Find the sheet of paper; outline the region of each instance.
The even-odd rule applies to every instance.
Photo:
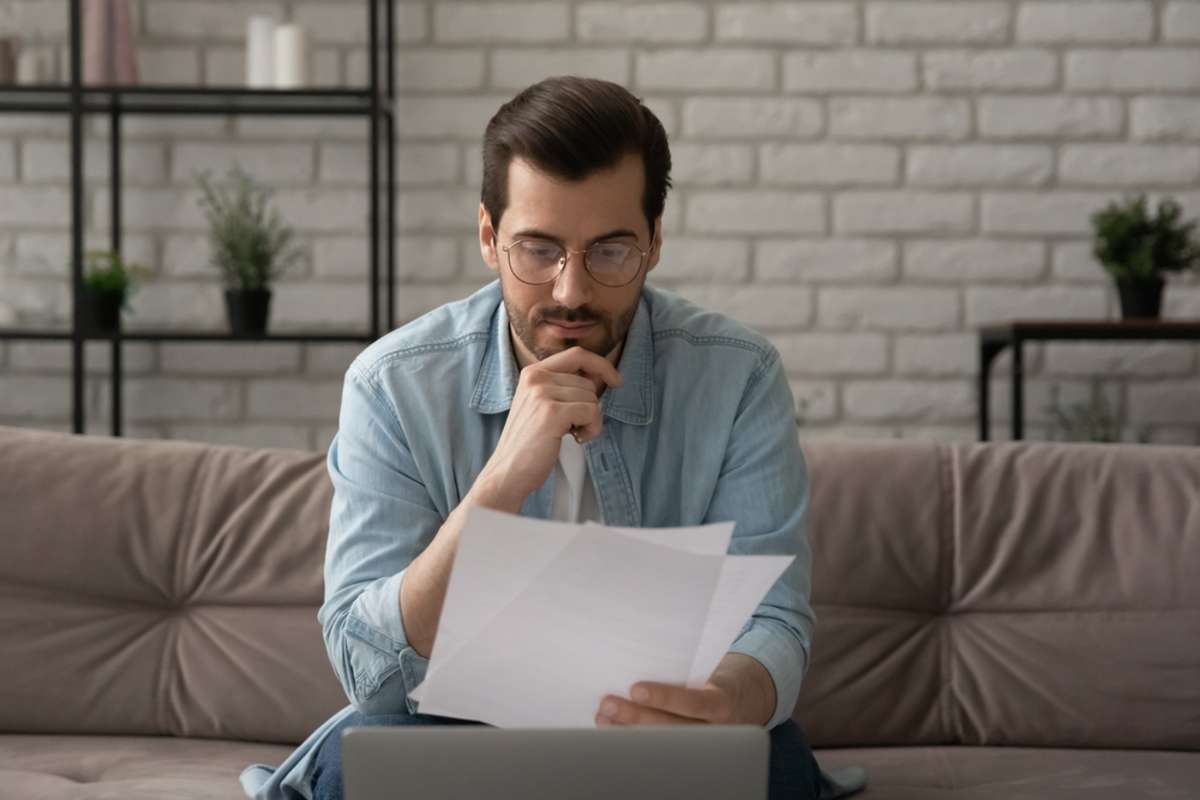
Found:
[[[734,523],[666,529],[618,528],[595,524],[575,525],[533,519],[473,508],[463,529],[425,682],[409,692],[424,713],[479,720],[502,727],[592,727],[600,697],[610,692],[627,696],[630,684],[643,679],[701,687],[766,592],[792,561],[792,556],[727,556]]]
[[[791,556],[746,556],[724,561],[687,684],[695,689],[703,686],[765,594],[795,558]],[[636,528],[609,526],[608,530],[627,536],[694,553],[722,555],[727,552],[735,523],[730,522],[683,528]],[[587,526],[604,527],[588,521]]]
[[[776,556],[765,555],[728,557],[723,561],[716,588],[688,679],[687,685],[694,688],[703,686],[745,623],[771,587],[793,561],[795,556]]]
[[[461,540],[450,581],[472,589],[468,591],[448,591],[430,663],[431,672],[477,630],[481,629],[569,543],[578,527],[555,522],[521,517],[481,508],[471,508],[463,532],[472,542],[464,549]],[[607,531],[697,554],[722,555],[726,553],[734,527],[732,521],[698,526],[666,528],[639,528],[607,526],[588,521],[584,526]],[[425,694],[423,684],[410,690],[409,695],[419,703]]]
[[[500,727],[593,727],[600,700],[607,692],[627,694],[630,685],[640,679],[684,684],[688,677],[724,556],[697,555],[595,529],[579,528],[579,532],[532,585],[492,619],[489,625],[426,676],[420,712],[480,720]]]
[[[446,657],[462,643],[489,624],[496,613],[507,605],[559,556],[575,537],[578,528],[550,521],[528,518],[472,506],[468,511],[457,551],[431,657]]]
[[[448,586],[430,660],[431,669],[446,660],[459,646],[488,625],[496,614],[513,600],[573,540],[578,527],[471,506],[467,512]],[[423,697],[423,684],[409,691],[409,695],[419,702]]]
[[[605,529],[641,540],[698,554],[717,555],[725,555],[735,526],[733,522],[714,523],[701,526],[665,528],[639,528],[612,526],[603,526],[594,522],[586,522],[585,526]]]

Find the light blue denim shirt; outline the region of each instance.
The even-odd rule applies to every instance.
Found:
[[[246,794],[262,799],[307,797],[316,749],[326,734],[355,709],[370,715],[417,710],[407,692],[422,681],[428,661],[408,645],[397,600],[406,567],[428,544],[471,487],[498,443],[519,378],[499,283],[495,281],[465,299],[445,305],[384,336],[361,352],[346,372],[338,430],[329,447],[327,464],[334,488],[325,564],[325,599],[318,613],[329,658],[350,704],[319,728],[278,768],[253,764],[241,774]],[[774,681],[778,701],[769,728],[790,718],[809,661],[815,616],[810,604],[811,558],[806,528],[809,480],[795,425],[793,399],[777,350],[761,336],[725,316],[699,308],[673,293],[646,285],[617,365],[625,383],[602,395],[603,433],[584,447],[589,472],[606,525],[668,527],[735,521],[729,554],[794,554],[794,562],[770,589],[729,649],[760,660]],[[555,474],[526,500],[520,513],[537,518],[551,517]]]

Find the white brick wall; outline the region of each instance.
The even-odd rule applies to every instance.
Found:
[[[675,187],[667,200],[663,257],[652,280],[762,330],[780,348],[797,400],[805,400],[802,435],[975,438],[976,326],[1019,317],[1113,318],[1116,295],[1092,256],[1088,215],[1122,194],[1142,190],[1179,197],[1190,218],[1200,213],[1200,4],[1189,0],[797,0],[779,2],[570,0],[397,0],[395,25],[399,194],[396,303],[401,323],[473,290],[492,277],[481,263],[475,229],[482,129],[497,107],[526,85],[549,74],[576,72],[625,83],[659,115],[671,138]],[[236,160],[275,189],[278,207],[297,228],[307,256],[277,287],[272,310],[275,330],[366,327],[366,124],[360,119],[129,117],[125,117],[125,251],[155,269],[156,276],[133,297],[127,326],[225,326],[219,279],[211,265],[191,174],[198,168],[224,169]],[[127,434],[300,448],[326,448],[336,429],[342,374],[360,345],[236,345],[168,343],[127,346]],[[138,0],[139,61],[145,83],[241,82],[245,18],[255,12],[307,25],[316,86],[362,85],[366,72],[366,0]],[[69,313],[69,130],[63,118],[26,114],[0,117],[0,324],[62,322]],[[1128,438],[1200,445],[1200,351],[1192,344],[1032,344],[1026,354],[1029,436],[1055,434],[1045,406],[1055,385],[1064,403],[1085,401],[1099,378]],[[69,347],[61,343],[0,342],[0,423],[69,429]],[[0,0],[0,31],[14,31],[65,69],[66,7],[41,0]],[[110,213],[105,120],[91,121],[86,153],[88,247],[104,247]],[[109,350],[97,342],[87,348],[89,432],[107,430]],[[1168,318],[1200,317],[1200,276],[1172,276],[1164,306]],[[994,364],[993,434],[1007,439],[1008,354]]]
[[[994,49],[990,50],[930,50],[923,54],[923,73],[926,87],[933,90],[1008,90],[1049,89],[1054,83],[1058,73],[1056,55],[1050,50],[1019,49],[1005,50]]]
[[[1008,3],[994,2],[957,2],[953,4],[937,2],[892,2],[884,0],[866,3],[866,40],[873,43],[898,44],[944,43],[948,42],[981,44],[1003,42],[1007,34],[1011,10]]]
[[[1016,35],[1019,41],[1042,43],[1104,43],[1115,44],[1147,42],[1151,40],[1154,26],[1154,10],[1151,2],[1131,2],[1124,0],[1118,2],[1053,2],[1025,3],[1020,7],[1017,18]]]
[[[768,3],[748,2],[720,4],[715,9],[715,38],[719,41],[747,41],[772,42],[788,45],[847,45],[856,42],[859,26],[854,4],[831,2],[795,3]]]

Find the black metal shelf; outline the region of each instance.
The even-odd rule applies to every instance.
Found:
[[[394,132],[394,0],[365,0],[368,7],[368,86],[353,88],[258,89],[235,87],[85,85],[82,80],[81,0],[68,0],[70,80],[67,84],[0,87],[0,113],[64,114],[70,123],[72,328],[66,330],[46,327],[0,328],[0,339],[71,342],[73,431],[84,433],[85,344],[90,341],[108,341],[111,346],[111,435],[122,435],[122,345],[126,341],[366,343],[378,339],[383,325],[394,327],[396,166]],[[236,336],[225,330],[145,329],[102,334],[84,330],[81,304],[84,254],[84,120],[90,115],[106,116],[109,126],[108,145],[110,208],[110,248],[121,252],[122,216],[122,120],[127,115],[183,115],[339,116],[364,118],[368,125],[369,331],[310,330],[279,331],[260,336]]]
[[[285,331],[269,332],[264,335],[236,335],[224,330],[147,330],[124,330],[112,333],[88,332],[80,333],[79,338],[90,341],[100,340],[151,341],[197,342],[214,341],[252,342],[307,342],[316,343],[371,342],[376,338],[368,331],[353,332],[325,331]],[[0,340],[11,339],[72,340],[76,335],[70,330],[45,330],[0,328]]]
[[[978,347],[980,366],[978,382],[978,420],[980,441],[988,441],[990,437],[990,383],[992,362],[1007,348],[1012,347],[1010,399],[1011,405],[1011,439],[1020,441],[1024,433],[1024,367],[1023,344],[1032,341],[1200,341],[1200,320],[1176,319],[1172,320],[1131,318],[1118,320],[1082,320],[1030,319],[980,326],[978,330]]]
[[[385,97],[374,103],[370,87],[358,89],[301,89],[297,90],[249,89],[237,87],[150,86],[110,86],[88,85],[79,90],[83,113],[109,113],[116,110],[126,114],[217,115],[234,114],[238,115],[365,116],[375,113],[392,114],[392,107]],[[74,91],[67,85],[0,87],[0,112],[71,113]]]
[[[74,338],[73,332],[68,330],[42,330],[30,328],[0,328],[0,340],[70,340]]]

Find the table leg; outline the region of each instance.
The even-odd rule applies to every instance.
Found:
[[[992,340],[981,338],[979,344],[979,364],[977,410],[980,441],[988,441],[990,437],[990,373],[992,362],[1007,346],[1007,342]]]
[[[1023,343],[1019,337],[1014,337],[1012,344],[1013,348],[1011,370],[1011,431],[1013,440],[1021,440],[1023,435]]]

